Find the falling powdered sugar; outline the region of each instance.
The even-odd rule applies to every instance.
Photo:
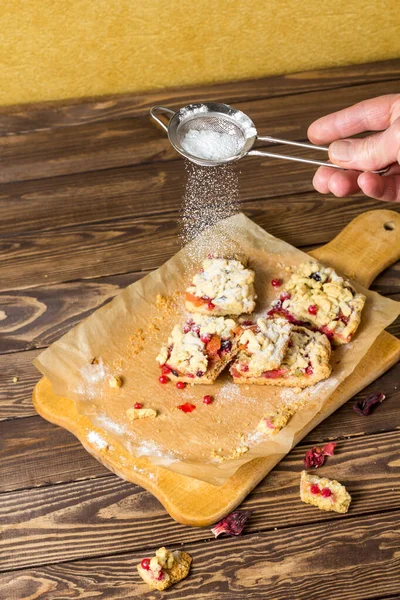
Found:
[[[190,260],[196,263],[201,262],[209,253],[224,255],[234,254],[239,251],[237,240],[240,237],[232,224],[221,223],[218,232],[213,233],[211,228],[222,221],[240,212],[239,187],[238,175],[233,164],[214,167],[204,167],[186,161],[187,183],[181,211],[181,238],[184,245],[189,244],[187,249]],[[208,236],[197,237],[209,229]]]

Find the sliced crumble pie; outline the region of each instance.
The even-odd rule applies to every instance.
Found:
[[[309,326],[327,335],[335,345],[341,345],[349,342],[357,329],[361,319],[361,313],[365,303],[365,296],[355,291],[350,282],[338,275],[332,268],[323,266],[314,261],[301,264],[282,289],[279,300],[274,302],[268,314],[286,317],[291,322],[295,324]]]
[[[300,483],[300,497],[303,502],[316,506],[322,510],[333,511],[340,513],[346,513],[350,507],[351,497],[344,486],[337,481],[322,477],[302,471]]]
[[[168,588],[174,584],[187,577],[192,561],[191,555],[183,551],[178,551],[170,552],[164,546],[156,551],[155,556],[150,559],[148,558],[143,559],[137,566],[138,573],[151,589],[162,591]]]
[[[190,312],[210,315],[239,315],[243,313],[250,313],[255,309],[254,271],[245,267],[242,260],[235,258],[224,258],[212,257],[204,260],[202,270],[193,277],[192,284],[186,289],[186,309]]]
[[[208,316],[200,314],[193,314],[184,321],[174,327],[166,345],[162,347],[156,359],[162,369],[163,377],[182,382],[204,384],[212,384],[217,377],[225,367],[235,356],[238,350],[238,340],[242,330],[232,318]]]
[[[242,324],[244,330],[239,340],[239,346],[240,352],[234,367],[245,377],[260,377],[264,372],[279,369],[288,348],[292,325],[282,318],[268,320],[260,317],[255,324],[248,326]]]
[[[331,370],[329,363],[331,352],[331,347],[328,339],[325,335],[318,332],[314,332],[304,327],[292,325],[283,319],[268,320],[259,319],[252,338],[246,329],[240,337],[239,344],[239,353],[230,371],[236,383],[294,387],[302,388],[310,386],[330,376]],[[272,349],[260,360],[257,355],[260,351],[261,344],[257,349],[255,340],[259,340],[263,336],[268,339],[268,344],[274,344],[278,345],[278,352]]]

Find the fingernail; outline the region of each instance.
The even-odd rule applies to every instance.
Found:
[[[337,141],[330,144],[329,151],[331,156],[333,160],[342,161],[350,161],[353,159],[354,151],[353,144],[348,141]]]

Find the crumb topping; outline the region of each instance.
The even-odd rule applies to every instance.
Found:
[[[168,365],[182,374],[195,374],[199,372],[204,373],[207,369],[209,361],[209,356],[207,352],[207,346],[212,341],[215,335],[220,341],[218,346],[218,350],[222,341],[231,339],[234,335],[234,331],[237,326],[236,322],[232,319],[221,317],[209,316],[198,314],[194,314],[184,322],[175,326],[172,331],[168,341],[167,345],[162,347],[156,359],[160,366],[165,365],[168,361]]]
[[[280,300],[274,304],[272,308],[284,310],[298,321],[309,323],[321,330],[325,327],[325,333],[348,340],[349,335],[356,330],[365,300],[363,295],[357,293],[349,282],[340,276],[331,267],[324,267],[316,262],[307,262],[301,264],[298,269],[290,278],[280,295]]]
[[[255,327],[246,328],[240,338],[239,343],[243,348],[238,357],[238,369],[245,376],[252,377],[259,376],[265,371],[276,369],[281,365],[284,356],[287,350],[292,326],[284,319],[280,318],[272,320],[267,320],[263,318],[259,318]]]
[[[223,310],[227,314],[234,314],[249,313],[253,311],[255,306],[255,302],[254,279],[255,275],[253,271],[245,267],[239,260],[223,258],[207,258],[203,263],[203,269],[193,277],[192,285],[187,288],[187,299],[190,303],[190,297],[192,296],[196,298],[203,299],[207,302],[211,301],[216,310]]]

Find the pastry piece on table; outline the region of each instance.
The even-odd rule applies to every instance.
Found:
[[[316,506],[322,510],[333,511],[340,513],[346,513],[350,507],[351,497],[345,487],[337,481],[302,471],[300,483],[300,497],[303,502]]]
[[[202,270],[193,277],[192,284],[186,289],[186,309],[190,312],[211,315],[239,315],[245,313],[250,313],[255,309],[254,271],[245,267],[245,261],[238,258],[225,258],[211,257],[204,260]]]
[[[282,289],[279,300],[273,303],[268,315],[280,315],[286,317],[290,322],[301,325],[310,326],[314,329],[326,334],[335,345],[341,345],[349,342],[357,329],[361,318],[361,313],[365,303],[365,296],[355,291],[350,282],[340,276],[331,268],[322,266],[316,262],[307,262],[301,264]]]
[[[242,330],[233,319],[224,317],[217,317],[193,314],[184,321],[174,327],[166,345],[162,347],[156,359],[162,370],[163,376],[172,380],[198,384],[212,384],[217,377],[229,362],[236,356],[238,349],[238,341]]]
[[[292,325],[283,319],[258,319],[257,328],[252,331],[252,338],[248,329],[240,336],[239,345],[240,350],[230,370],[235,382],[241,384],[253,384],[305,388],[329,377],[331,370],[329,363],[331,352],[331,347],[327,336],[318,332],[314,332],[304,327]],[[265,354],[260,341],[264,336],[268,341],[267,349],[270,354]],[[273,338],[276,338],[275,349],[269,350],[269,344],[274,345]]]
[[[178,551],[170,552],[164,546],[156,551],[155,556],[150,559],[148,558],[143,559],[137,568],[139,574],[145,582],[149,585],[151,589],[162,591],[168,588],[179,581],[187,577],[192,562],[192,558],[189,554],[183,551]]]

